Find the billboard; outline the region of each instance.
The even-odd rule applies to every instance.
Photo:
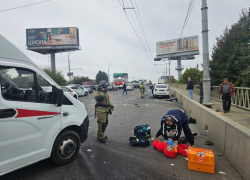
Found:
[[[170,40],[158,42],[156,43],[156,47],[157,55],[164,55],[174,53],[178,53],[190,51],[199,51],[199,41],[198,36],[189,36],[191,37],[187,37],[176,39]]]
[[[161,76],[161,79],[165,79],[166,81],[166,76]]]
[[[113,78],[116,79],[120,78],[123,79],[128,79],[128,73],[113,73]]]
[[[61,28],[44,28],[30,29],[26,29],[26,45],[28,49],[42,53],[41,51],[47,51],[52,49],[59,52],[63,50],[79,49],[79,37],[78,28],[74,27],[65,27]]]

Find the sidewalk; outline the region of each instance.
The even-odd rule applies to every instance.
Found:
[[[212,99],[213,104],[211,108],[212,110],[217,111],[221,114],[234,121],[250,129],[250,111],[244,110],[245,109],[236,108],[238,107],[232,105],[230,111],[231,112],[225,113],[223,111],[222,102],[218,101]],[[189,92],[172,86],[171,88],[175,89],[188,97],[190,97],[189,94]],[[193,96],[194,100],[198,102],[199,102],[200,97],[198,94],[194,93]]]

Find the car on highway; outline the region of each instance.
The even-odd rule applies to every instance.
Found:
[[[126,87],[127,91],[132,90],[130,91],[134,90],[134,86],[130,83],[129,84],[128,83]]]
[[[74,86],[78,86],[77,87],[81,85],[78,84],[69,84],[66,86],[72,86],[70,87]]]
[[[169,90],[169,89],[167,85],[165,84],[156,84],[154,88],[153,93],[154,98],[158,97],[156,96],[160,96],[164,97],[169,98],[169,93],[170,95]]]
[[[77,93],[73,91],[69,88],[65,86],[61,86],[61,87],[65,93],[66,93],[72,96],[76,99],[78,99],[78,94]]]
[[[117,91],[118,88],[117,87],[115,84],[109,84],[109,87],[108,85],[107,90],[112,91]]]
[[[89,93],[87,89],[85,88],[79,87],[81,86],[66,86],[68,87],[73,91],[77,93],[79,97],[80,96],[88,96]]]
[[[99,89],[99,85],[94,85],[92,86],[93,88],[92,87],[93,91],[97,91]]]
[[[93,88],[92,90],[91,86],[87,85],[81,85],[83,86],[79,86],[87,89],[89,93],[93,93]]]
[[[140,83],[133,83],[134,87],[135,88],[139,88]]]

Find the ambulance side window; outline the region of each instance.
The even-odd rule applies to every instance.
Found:
[[[38,102],[41,103],[54,104],[54,98],[52,89],[52,85],[40,75],[38,73],[37,75],[38,92]]]
[[[12,67],[8,67],[0,66],[0,73],[1,93],[3,98],[7,100],[15,101],[36,102],[36,94],[34,76],[35,73],[32,71],[24,68]]]

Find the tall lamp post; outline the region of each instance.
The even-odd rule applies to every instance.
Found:
[[[134,74],[136,73],[133,73],[133,82],[134,80]]]
[[[109,66],[113,64],[114,63],[110,63],[108,66],[108,81],[110,84],[110,79],[109,70]]]

